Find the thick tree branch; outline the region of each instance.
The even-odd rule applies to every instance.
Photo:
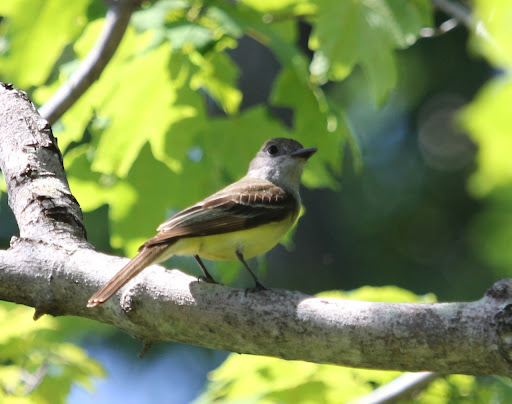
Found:
[[[20,232],[20,237],[35,240],[67,239],[72,238],[76,241],[85,241],[85,230],[82,223],[82,213],[69,188],[62,163],[62,157],[52,134],[50,125],[37,113],[25,93],[6,86],[0,88],[0,167],[5,178],[9,199],[9,204],[16,218]]]
[[[113,56],[121,41],[124,35],[133,11],[139,7],[141,0],[110,0],[103,28],[95,44],[86,57],[72,75],[40,109],[40,114],[51,124],[55,123],[85,92],[100,76],[105,67]]]
[[[512,280],[499,281],[480,301],[467,303],[410,304],[373,303],[312,297],[296,292],[277,290],[253,292],[199,282],[195,278],[177,271],[155,266],[148,268],[103,306],[93,309],[85,307],[88,297],[126,263],[126,259],[98,253],[85,241],[78,208],[67,187],[59,154],[49,128],[23,93],[4,85],[0,87],[0,166],[8,184],[10,204],[20,225],[21,237],[13,239],[9,250],[0,252],[0,299],[36,307],[36,318],[42,314],[83,316],[113,325],[139,338],[147,346],[156,341],[177,341],[230,351],[360,367],[416,371],[423,370],[452,373],[512,375],[510,360],[511,346]]]

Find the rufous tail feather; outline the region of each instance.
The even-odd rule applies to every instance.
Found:
[[[169,247],[169,245],[157,245],[143,248],[140,253],[136,256],[121,269],[107,284],[93,295],[88,301],[87,307],[95,307],[104,303],[116,293],[123,286],[137,275],[144,269],[150,265],[156,262],[161,255],[163,251]]]

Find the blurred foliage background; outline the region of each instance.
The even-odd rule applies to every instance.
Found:
[[[249,161],[266,138],[281,136],[291,137],[320,150],[307,164],[302,195],[306,213],[292,236],[257,263],[265,283],[270,287],[300,290],[307,293],[362,288],[339,297],[395,301],[432,301],[434,293],[439,300],[478,300],[495,280],[509,276],[512,268],[512,158],[511,119],[512,5],[506,0],[477,0],[455,4],[463,11],[470,7],[475,21],[440,34],[435,28],[453,17],[433,8],[431,1],[243,0],[236,2],[197,0],[161,0],[145,3],[134,15],[119,49],[99,79],[53,127],[61,149],[71,189],[82,207],[90,241],[100,250],[130,257],[166,217],[244,175]],[[124,403],[237,401],[242,402],[344,402],[366,393],[399,374],[233,355],[222,364],[228,354],[175,344],[155,346],[142,361],[136,358],[137,342],[109,327],[74,318],[40,320],[32,325],[30,311],[7,304],[0,306],[5,331],[0,343],[0,395],[5,403],[104,403],[122,399]],[[95,43],[108,8],[101,0],[11,0],[0,3],[0,80],[27,91],[37,105],[42,105],[70,76]],[[414,402],[497,403],[512,400],[509,382],[503,379],[453,376],[438,380],[414,398]],[[243,288],[248,282],[237,263],[207,263],[221,281]],[[3,192],[0,202],[0,242],[5,249],[17,229]],[[169,265],[198,274],[192,259],[174,258]],[[207,372],[220,365],[205,384]]]

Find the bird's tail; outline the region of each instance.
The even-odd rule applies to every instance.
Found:
[[[101,305],[114,295],[117,291],[149,265],[159,261],[158,258],[162,255],[163,251],[167,249],[170,245],[157,245],[149,247],[143,248],[137,256],[136,256],[121,269],[107,284],[93,295],[88,301],[87,307],[91,308]]]

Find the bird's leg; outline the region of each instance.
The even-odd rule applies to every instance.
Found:
[[[198,255],[194,255],[194,257],[196,261],[202,270],[204,276],[200,277],[199,279],[206,281],[205,282],[217,284],[218,282],[215,281],[211,275],[210,275],[205,266]]]
[[[252,277],[255,283],[255,285],[254,289],[258,291],[261,290],[266,290],[266,289],[253,272],[245,261],[241,252],[237,250],[236,253],[237,257],[248,271]]]

